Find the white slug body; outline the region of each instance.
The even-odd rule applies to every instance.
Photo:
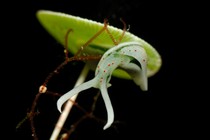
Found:
[[[125,42],[116,46],[109,49],[109,50],[104,53],[97,66],[95,73],[95,77],[91,80],[84,83],[74,88],[62,96],[61,96],[57,102],[57,107],[60,112],[61,112],[61,108],[64,103],[69,99],[76,94],[77,94],[82,91],[92,87],[100,89],[107,111],[108,120],[105,126],[104,125],[104,129],[106,129],[111,126],[114,120],[114,113],[107,89],[112,84],[109,84],[111,77],[113,71],[118,68],[125,70],[131,77],[136,84],[144,91],[146,91],[148,87],[147,86],[147,55],[144,49],[139,42]]]

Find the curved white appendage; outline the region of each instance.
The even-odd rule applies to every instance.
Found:
[[[107,112],[107,115],[108,119],[106,124],[103,128],[104,130],[111,126],[112,122],[113,124],[114,118],[114,113],[112,105],[108,94],[107,89],[106,81],[101,84],[101,88],[99,89],[101,89],[101,93],[104,101]]]
[[[130,46],[122,48],[119,52],[122,54],[132,57],[138,61],[140,63],[141,67],[131,62],[125,65],[122,65],[121,68],[125,69],[132,78],[136,84],[140,86],[141,89],[145,91],[148,90],[147,77],[147,56],[146,51],[142,48],[137,45],[135,46]]]
[[[136,84],[136,85],[140,86],[140,87],[143,91],[147,91],[148,89],[148,82],[146,72],[144,68],[142,69],[137,65],[133,63],[129,63],[129,64],[121,66],[121,68],[127,72],[132,78],[133,80]]]
[[[60,112],[61,112],[61,108],[64,103],[69,99],[76,94],[77,94],[82,91],[92,87],[96,85],[97,83],[97,79],[95,78],[93,79],[78,86],[77,86],[65,94],[60,97],[57,102],[57,107]]]

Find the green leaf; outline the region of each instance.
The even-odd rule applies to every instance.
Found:
[[[94,21],[76,16],[69,15],[64,13],[45,10],[39,10],[37,13],[37,17],[42,26],[59,42],[64,46],[66,31],[73,28],[73,32],[70,33],[68,39],[68,48],[71,53],[74,54],[79,50],[82,45],[83,45],[93,36],[100,30],[103,28],[104,24],[99,22]],[[156,49],[148,43],[142,39],[136,36],[129,32],[126,32],[121,42],[136,41],[143,45],[141,45],[145,50],[148,56],[147,73],[148,77],[152,76],[158,72],[162,64],[162,60],[160,55]],[[105,31],[102,33],[89,44],[90,45],[86,47],[86,53],[90,54],[91,55],[97,54],[101,54],[105,53],[105,51],[112,47],[114,47],[114,44],[109,35]],[[108,24],[108,28],[111,33],[115,39],[117,39],[122,35],[123,31],[122,29],[119,29]],[[113,74],[113,76],[120,77],[118,78],[130,79],[130,77],[125,71],[121,70],[115,70]]]

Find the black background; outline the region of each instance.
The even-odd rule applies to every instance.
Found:
[[[25,116],[29,110],[40,85],[46,77],[64,58],[62,46],[51,37],[39,23],[35,15],[38,10],[43,9],[57,11],[102,22],[104,18],[108,18],[111,25],[122,28],[122,24],[118,19],[122,17],[126,23],[130,25],[130,32],[142,38],[154,46],[162,56],[162,66],[159,72],[148,80],[149,89],[148,92],[142,92],[132,81],[122,80],[113,77],[111,80],[112,85],[109,89],[109,93],[113,106],[115,114],[115,120],[122,123],[116,124],[116,129],[112,128],[102,131],[103,125],[92,120],[88,120],[82,123],[71,137],[72,140],[95,139],[123,139],[121,138],[134,139],[166,138],[168,139],[177,138],[177,139],[190,136],[196,137],[198,134],[195,126],[201,122],[195,123],[195,111],[201,108],[197,108],[198,100],[192,92],[194,88],[190,83],[194,80],[189,73],[189,69],[184,69],[181,65],[189,65],[193,67],[197,62],[191,62],[190,57],[185,57],[187,49],[189,51],[190,42],[194,39],[187,35],[191,29],[196,29],[191,26],[192,20],[195,16],[194,7],[190,3],[174,2],[160,2],[129,0],[110,0],[93,2],[88,1],[56,0],[52,1],[32,0],[29,2],[18,4],[13,13],[8,20],[11,25],[7,37],[9,40],[7,42],[9,50],[7,51],[9,60],[6,67],[10,70],[6,82],[9,90],[14,98],[13,106],[6,110],[12,113],[12,128],[15,134],[15,139],[32,139],[30,127],[27,120],[18,130],[14,128]],[[36,119],[37,131],[40,140],[45,140],[49,138],[59,115],[59,113],[56,108],[56,97],[42,95],[38,107],[40,114]],[[49,84],[49,88],[62,94],[71,89],[83,65],[83,62],[70,64]],[[85,94],[81,94],[78,99],[79,104],[87,109],[90,104],[92,97],[98,91],[94,90]],[[106,120],[106,111],[102,101],[100,98],[96,112],[97,115]],[[72,118],[68,119],[69,123],[73,122],[81,113],[75,109],[72,113]],[[90,73],[90,79],[94,73]],[[71,125],[66,124],[67,128]]]

